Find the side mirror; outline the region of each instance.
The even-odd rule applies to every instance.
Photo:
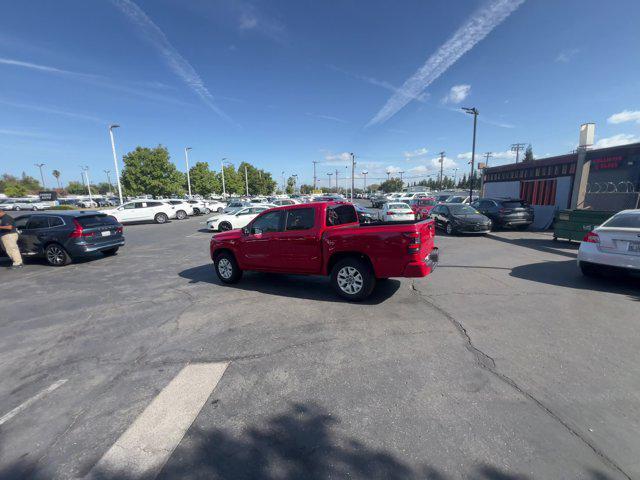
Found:
[[[253,228],[253,234],[256,235],[262,235],[263,231],[261,229],[257,228]]]
[[[247,227],[243,227],[242,230],[243,235],[249,235],[250,233],[250,229]]]

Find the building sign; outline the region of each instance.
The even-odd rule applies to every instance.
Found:
[[[42,201],[53,201],[57,200],[57,192],[53,191],[42,191],[37,195],[39,195],[39,199]]]
[[[602,170],[615,169],[619,167],[622,162],[623,158],[622,156],[612,156],[610,157],[604,157],[591,160],[591,166],[596,170]]]

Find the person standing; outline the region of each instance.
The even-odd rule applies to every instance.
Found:
[[[17,244],[18,240],[18,235],[13,218],[5,213],[4,211],[0,210],[0,240],[7,254],[12,259],[12,265],[9,269],[19,269],[23,267],[23,261]]]

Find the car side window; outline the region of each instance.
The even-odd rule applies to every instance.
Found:
[[[482,208],[490,208],[494,206],[494,204],[492,201],[484,200],[480,202],[479,205]]]
[[[55,227],[62,226],[64,225],[64,221],[59,217],[49,217],[49,227]]]
[[[298,209],[287,210],[286,231],[297,230],[305,230],[313,228],[314,222],[315,210],[312,208],[296,208]]]
[[[36,229],[49,228],[48,217],[44,216],[32,216],[29,221],[28,224],[27,228],[30,229]]]
[[[132,209],[136,208],[136,204],[134,203],[127,203],[122,206],[123,209]]]
[[[150,207],[156,207],[164,205],[161,203],[163,202],[147,202],[147,206]]]
[[[15,220],[15,227],[18,229],[26,229],[26,227],[30,217],[21,217]]]
[[[449,215],[450,212],[448,207],[442,206],[441,209],[441,213],[444,215]]]
[[[146,207],[146,203],[144,202],[135,202],[134,207],[132,207],[137,209]]]
[[[264,233],[277,232],[281,230],[282,211],[274,211],[272,212],[268,212],[259,217],[255,220],[251,226],[251,234]]]
[[[252,209],[246,208],[237,212],[236,216],[241,216],[248,215],[252,213]]]
[[[331,206],[327,208],[326,222],[327,226],[333,226],[345,224],[358,222],[357,214],[354,207],[350,205],[338,205],[336,206]]]

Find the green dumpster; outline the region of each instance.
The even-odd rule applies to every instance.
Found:
[[[554,221],[554,240],[559,239],[567,239],[570,241],[581,241],[587,233],[591,231],[616,213],[612,211],[598,211],[582,209],[575,209],[573,210],[560,210],[556,213]]]

